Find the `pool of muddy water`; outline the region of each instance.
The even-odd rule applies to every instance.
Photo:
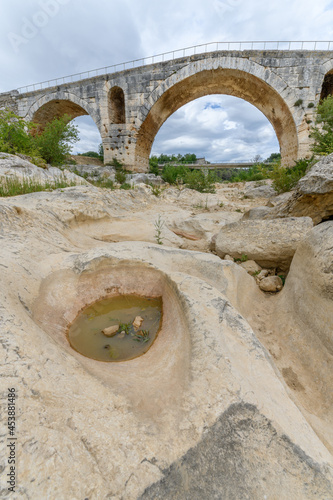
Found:
[[[133,295],[121,295],[110,299],[103,299],[83,309],[68,329],[68,339],[71,346],[82,355],[99,361],[112,362],[129,360],[146,353],[153,343],[160,329],[162,320],[162,298],[146,298]],[[114,327],[115,332],[108,338],[102,331],[106,329],[113,330],[109,327]],[[141,318],[135,323],[134,321],[137,317]]]

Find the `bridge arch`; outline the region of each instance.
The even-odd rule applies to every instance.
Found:
[[[189,102],[203,96],[215,94],[223,94],[230,95],[244,99],[256,107],[265,115],[272,125],[279,141],[282,161],[286,166],[292,164],[298,157],[298,144],[297,127],[291,110],[286,102],[295,102],[293,94],[283,81],[269,70],[248,60],[240,59],[239,63],[233,60],[232,67],[228,67],[227,61],[217,61],[205,62],[205,68],[199,70],[195,62],[173,75],[154,90],[142,108],[142,124],[138,131],[135,155],[136,168],[147,169],[150,153],[156,134],[164,122],[178,109]],[[239,65],[243,69],[238,69]]]
[[[37,100],[30,108],[26,116],[27,121],[32,121],[39,124],[43,127],[49,122],[66,114],[68,114],[73,119],[79,117],[79,116],[90,115],[101,133],[101,122],[100,118],[96,112],[96,110],[85,101],[72,93],[62,91],[60,92],[55,92],[45,95]]]

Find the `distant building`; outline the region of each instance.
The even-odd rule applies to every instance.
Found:
[[[210,163],[204,158],[197,158],[195,164],[200,165],[206,165]]]

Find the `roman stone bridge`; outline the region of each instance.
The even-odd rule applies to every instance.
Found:
[[[90,115],[100,130],[106,163],[115,158],[122,162],[126,168],[136,171],[147,171],[151,148],[156,135],[165,120],[183,105],[197,98],[212,94],[226,94],[242,98],[257,107],[268,119],[276,132],[284,165],[291,165],[296,159],[310,155],[310,143],[308,135],[316,106],[321,98],[333,92],[333,50],[214,50],[207,52],[174,58],[170,60],[109,72],[106,67],[103,73],[91,76],[90,72],[80,79],[73,77],[68,82],[69,77],[31,87],[0,94],[0,107],[10,107],[20,116],[44,125],[50,120],[66,113],[73,118],[83,115]]]

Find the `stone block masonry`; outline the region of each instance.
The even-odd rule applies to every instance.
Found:
[[[0,94],[0,108],[10,107],[22,117],[45,125],[49,120],[67,113],[73,118],[83,115],[90,115],[100,131],[106,164],[116,158],[128,169],[137,172],[149,171],[148,161],[153,142],[160,127],[175,111],[192,100],[210,94],[228,94],[244,99],[258,108],[268,119],[276,132],[284,165],[292,165],[295,160],[310,155],[310,141],[308,136],[315,109],[320,99],[330,93],[333,68],[333,51],[267,51],[250,50],[246,51],[218,51],[184,57],[168,61],[89,78],[22,94],[16,91]]]

